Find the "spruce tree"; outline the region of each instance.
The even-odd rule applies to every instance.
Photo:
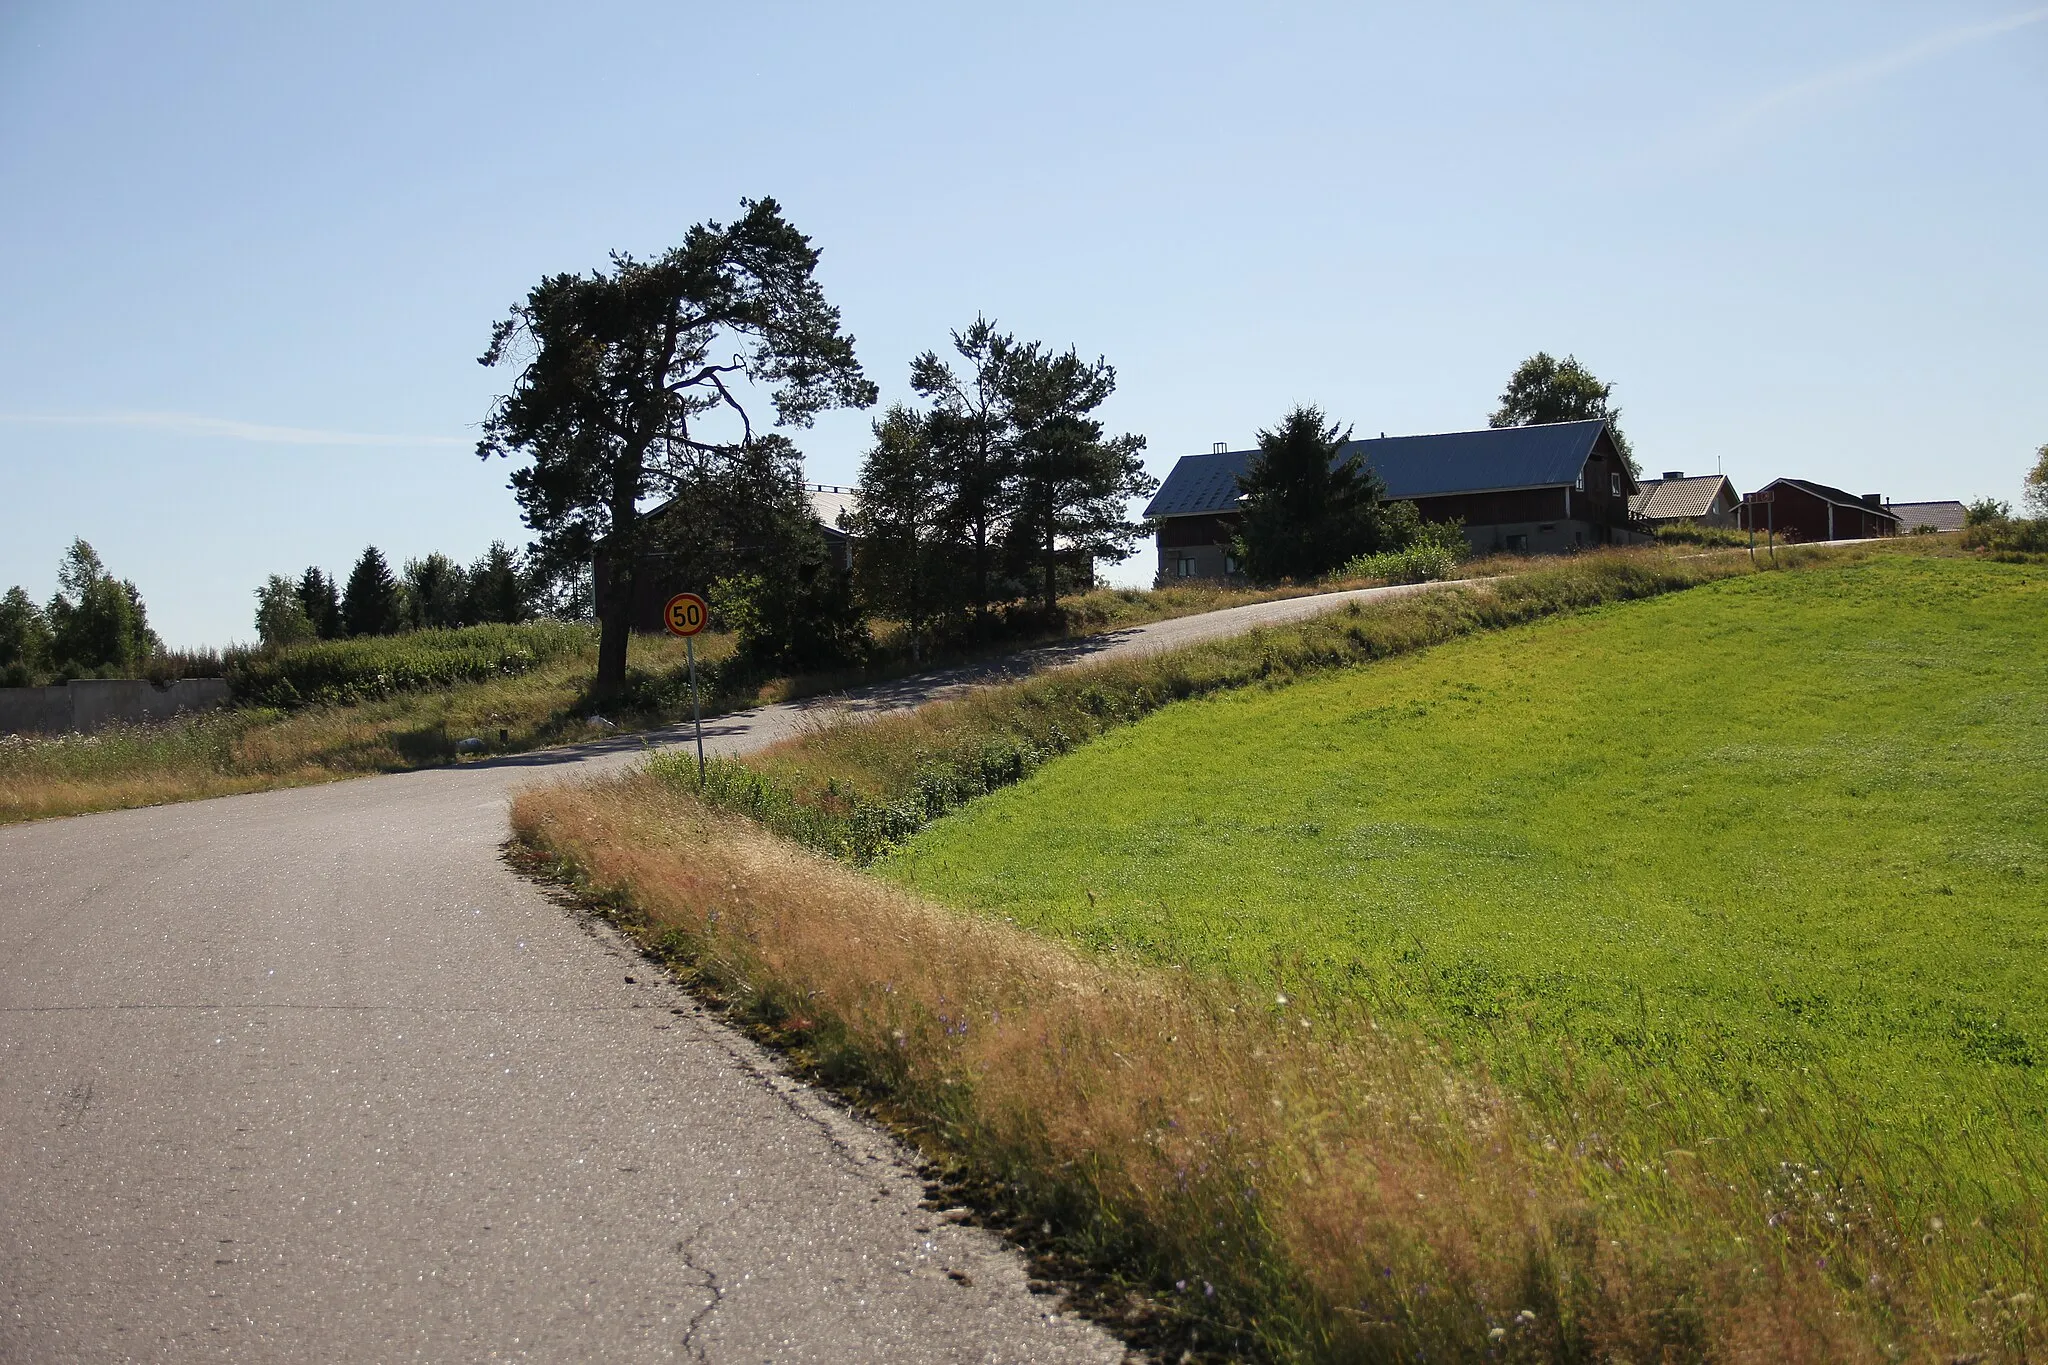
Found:
[[[1315,407],[1302,406],[1290,411],[1276,428],[1258,432],[1258,450],[1238,484],[1243,494],[1241,526],[1233,547],[1248,576],[1259,582],[1314,580],[1358,554],[1379,551],[1389,529],[1381,504],[1386,488],[1356,451],[1346,459],[1341,453],[1351,437]]]
[[[349,636],[382,635],[396,633],[404,624],[400,591],[381,552],[374,546],[368,546],[352,569],[343,594],[340,612],[343,633]]]
[[[467,571],[443,553],[433,551],[423,558],[407,561],[404,567],[405,601],[411,626],[417,629],[454,627],[470,623],[466,618],[469,595]]]
[[[502,542],[494,541],[486,552],[473,563],[468,571],[468,599],[465,616],[467,623],[514,623],[528,619],[530,615],[526,582],[516,555]]]
[[[297,587],[297,595],[302,612],[315,629],[320,639],[337,638],[342,632],[339,594],[334,582],[318,566],[309,566],[300,577]]]

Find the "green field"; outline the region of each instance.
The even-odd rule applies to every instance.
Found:
[[[1414,1026],[1555,1114],[1609,1081],[1646,1142],[1734,1143],[1751,1166],[1776,1157],[1881,1195],[1908,1225],[1937,1207],[2025,1217],[2048,1173],[2048,568],[1958,559],[1884,555],[1847,567],[1753,576],[1466,640],[1294,685],[1178,705],[1082,748],[927,828],[879,868],[926,893],[1092,947],[1263,983]]]

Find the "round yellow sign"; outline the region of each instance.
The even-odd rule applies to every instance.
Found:
[[[688,637],[700,632],[708,622],[708,605],[702,597],[694,593],[683,592],[669,598],[664,609],[664,622],[667,630],[674,635]]]

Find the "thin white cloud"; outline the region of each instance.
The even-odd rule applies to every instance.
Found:
[[[64,414],[0,413],[0,422],[43,425],[138,428],[173,434],[274,444],[369,447],[464,447],[471,443],[455,437],[372,434],[264,424],[175,412],[109,412]]]
[[[2048,7],[2041,7],[1978,23],[1959,26],[1930,35],[1891,52],[1852,62],[1776,89],[1750,100],[1710,127],[1705,140],[1724,143],[1769,122],[1776,116],[1853,88],[1873,84],[1957,49],[2048,20]]]

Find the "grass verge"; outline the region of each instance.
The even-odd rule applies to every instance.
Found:
[[[1793,1207],[1780,1235],[1742,1240],[1755,1191],[1724,1189],[1681,1156],[1546,1136],[1482,1074],[1456,1068],[1424,1042],[1337,1000],[1251,995],[1218,983],[1096,959],[1006,924],[962,915],[803,849],[645,773],[588,786],[530,790],[514,802],[514,831],[652,950],[789,1051],[803,1074],[855,1097],[918,1145],[987,1217],[1159,1302],[1169,1337],[1201,1358],[1299,1360],[1880,1359],[1863,1322],[1817,1261],[1828,1210]],[[1912,1307],[1885,1303],[1910,1327]]]
[[[762,756],[751,777],[725,766],[704,794],[834,856],[812,856],[698,798],[693,773],[665,766],[601,786],[529,792],[514,807],[517,834],[579,880],[646,942],[779,1037],[813,1076],[864,1098],[978,1193],[996,1219],[1044,1230],[1081,1261],[1150,1289],[1200,1349],[1281,1359],[1936,1359],[1968,1349],[2022,1359],[2040,1327],[2031,1291],[2010,1282],[1965,1286],[1979,1264],[1938,1233],[1905,1227],[1878,1190],[1841,1186],[1826,1169],[1776,1165],[1748,1175],[1617,1121],[1650,1097],[1560,1050],[1562,1111],[1539,1105],[1375,1003],[1320,986],[1277,992],[1064,945],[992,918],[965,916],[846,867],[890,846],[887,808],[905,803],[904,829],[1010,780],[1053,753],[1182,697],[1283,680],[1584,606],[1644,597],[1746,571],[1748,562],[1595,556],[1517,580],[1338,616],[1149,660],[1072,670],[897,718],[822,731]],[[1806,1151],[1843,1138],[1835,1114],[1788,1089],[1772,1135],[1804,1131]],[[1786,554],[1781,564],[1844,563],[1879,551]]]

